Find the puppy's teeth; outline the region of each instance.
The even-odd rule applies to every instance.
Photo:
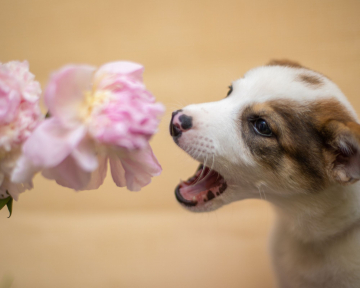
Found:
[[[196,201],[196,197],[194,195],[192,199],[194,201]]]

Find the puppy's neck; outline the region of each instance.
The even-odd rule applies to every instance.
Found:
[[[274,196],[268,197],[270,202],[274,204],[278,219],[277,225],[286,233],[288,233],[302,242],[321,242],[334,240],[345,235],[360,226],[360,183],[356,183],[348,186],[337,185],[315,194],[299,194],[286,197],[280,196]]]

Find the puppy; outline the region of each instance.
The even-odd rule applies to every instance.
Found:
[[[360,191],[358,181],[360,177],[360,127],[354,110],[338,87],[329,79],[321,74],[289,61],[273,61],[267,65],[250,70],[240,79],[232,83],[228,95],[221,101],[191,105],[174,112],[170,125],[170,132],[176,144],[201,164],[194,176],[178,185],[175,191],[176,198],[185,208],[195,212],[211,211],[231,202],[249,198],[264,198],[274,205],[277,217],[271,240],[271,252],[279,288],[360,287]]]

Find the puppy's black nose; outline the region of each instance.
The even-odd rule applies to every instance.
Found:
[[[192,126],[192,117],[190,116],[188,116],[184,114],[183,114],[179,116],[179,120],[181,124],[180,124],[182,129],[185,130],[187,130],[191,128]]]
[[[170,127],[170,135],[174,137],[176,137],[180,136],[182,131],[181,131],[180,127],[177,127],[180,125],[175,125],[174,122],[174,118],[178,113],[182,111],[183,110],[177,110],[172,113],[172,117],[171,119],[169,129]]]
[[[183,110],[178,110],[172,113],[172,118],[170,124],[170,132],[171,136],[179,138],[181,135],[183,131],[189,130],[192,126],[192,117],[181,113],[182,111]]]

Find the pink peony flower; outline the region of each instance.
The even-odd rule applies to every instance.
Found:
[[[50,179],[54,179],[60,185],[78,190],[96,189],[102,184],[107,172],[107,164],[109,159],[112,177],[117,186],[122,187],[126,186],[130,191],[137,191],[151,182],[151,177],[159,175],[161,171],[161,167],[154,155],[148,142],[151,137],[157,130],[159,122],[159,117],[164,111],[163,105],[155,102],[155,98],[146,90],[142,80],[143,67],[139,64],[128,62],[114,62],[102,66],[96,72],[94,67],[83,65],[70,65],[63,68],[53,74],[45,92],[45,101],[51,116],[41,124],[23,146],[23,155],[19,160],[13,175],[13,181],[20,182],[31,179],[35,172],[43,168],[43,175]]]
[[[0,200],[9,196],[17,200],[20,193],[32,188],[32,183],[31,179],[17,183],[11,182],[11,175],[18,159],[21,153],[21,145],[30,135],[43,118],[39,106],[39,100],[41,92],[40,84],[34,80],[34,75],[29,72],[29,67],[28,62],[11,61],[5,64],[0,64]]]

